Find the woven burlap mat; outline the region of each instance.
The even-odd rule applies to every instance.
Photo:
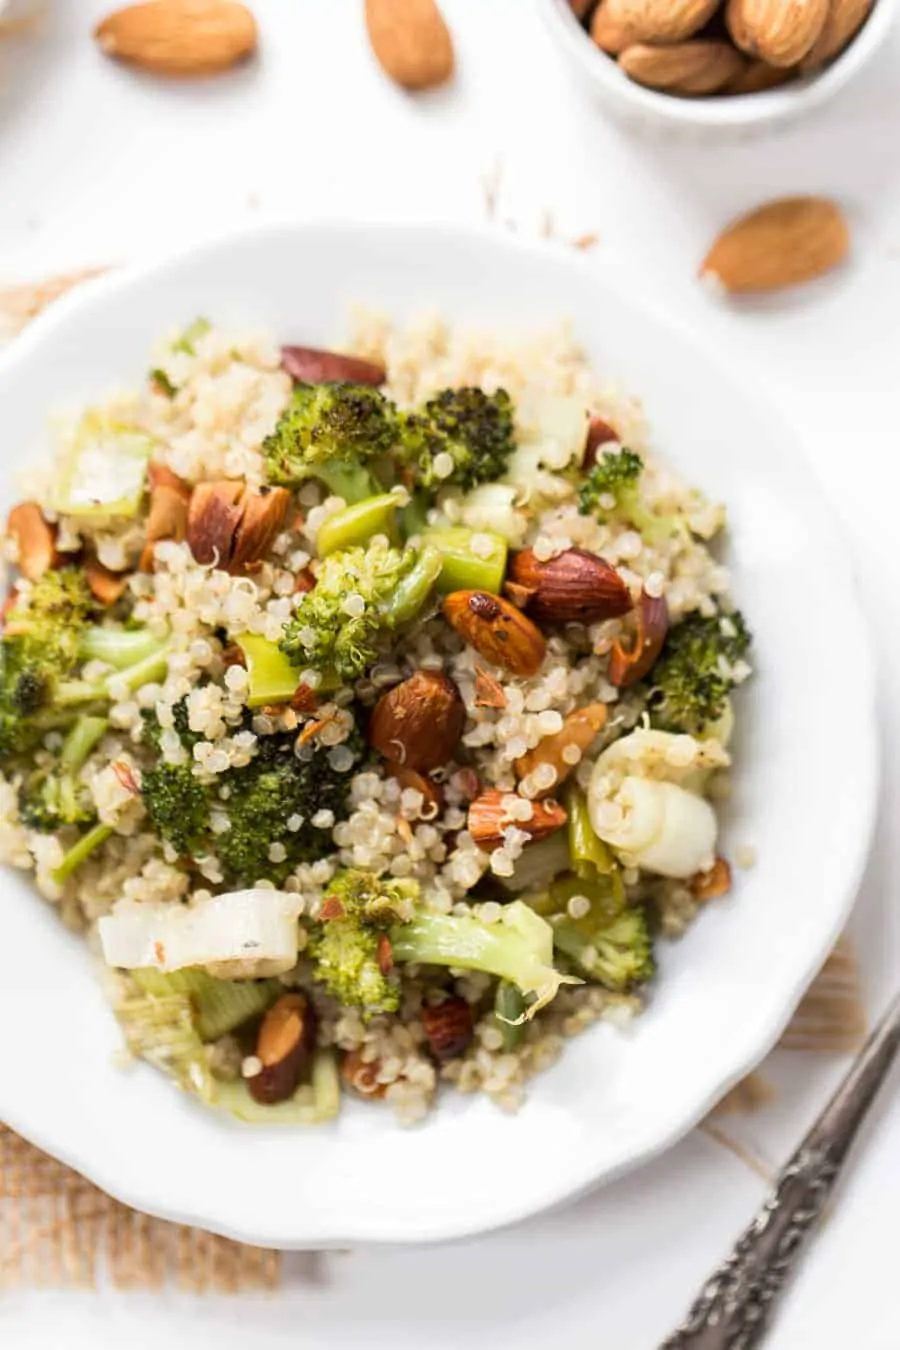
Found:
[[[230,1293],[278,1287],[281,1269],[280,1254],[243,1245],[204,1232],[146,1217],[111,1199],[79,1175],[45,1155],[0,1124],[0,1286],[93,1286],[101,1270],[117,1287],[152,1289],[170,1283],[187,1291]],[[857,961],[848,941],[842,939],[803,1001],[781,1043],[782,1048],[840,1053],[853,1052],[861,1044],[866,1028]],[[36,284],[0,289],[0,342],[14,336],[49,303],[103,268],[57,276]],[[709,1137],[731,1150],[763,1176],[768,1169],[728,1132],[728,1117],[757,1110],[772,1098],[763,1074],[754,1073],[730,1092],[703,1126]]]

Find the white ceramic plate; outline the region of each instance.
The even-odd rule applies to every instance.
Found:
[[[0,364],[0,433],[4,450],[4,509],[13,500],[12,472],[49,448],[48,414],[142,378],[150,345],[159,334],[202,313],[226,325],[267,325],[284,340],[326,343],[341,333],[348,305],[358,299],[403,316],[437,304],[456,320],[529,329],[569,315],[597,367],[645,398],[659,445],[695,483],[730,503],[737,596],[756,633],[757,678],[742,697],[730,839],[757,847],[759,864],[676,945],[662,947],[660,977],[649,1010],[627,1034],[603,1025],[571,1044],[558,1067],[535,1082],[523,1112],[508,1118],[485,1101],[448,1095],[425,1127],[402,1131],[385,1109],[349,1102],[336,1126],[315,1131],[253,1130],[209,1114],[145,1065],[124,1073],[110,1062],[119,1038],[82,948],[18,873],[1,878],[4,958],[0,997],[0,1119],[134,1207],[262,1244],[283,1247],[444,1239],[507,1224],[618,1174],[676,1142],[771,1047],[848,916],[867,848],[877,780],[870,650],[842,538],[792,439],[756,390],[684,332],[643,309],[629,287],[555,248],[516,245],[499,236],[417,227],[277,226],[231,237],[149,269],[105,278],[58,304],[30,328]],[[847,652],[853,652],[853,733],[835,721],[846,704]]]

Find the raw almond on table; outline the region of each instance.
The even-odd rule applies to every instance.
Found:
[[[720,0],[604,0],[608,20],[635,34],[636,40],[654,43],[670,43],[680,41],[697,33],[711,18],[718,7]]]
[[[734,221],[715,241],[700,269],[700,278],[709,278],[729,292],[737,294],[773,291],[811,281],[838,266],[848,255],[850,238],[847,222],[839,206],[828,199],[815,197],[784,198],[767,204]]]
[[[725,13],[727,26],[736,46],[773,66],[788,67],[796,65],[807,55],[822,33],[828,16],[831,0],[728,0]]]
[[[370,44],[375,55],[386,74],[403,88],[414,91],[438,86],[450,80],[454,70],[454,51],[451,35],[435,0],[366,0],[365,13]]]
[[[721,90],[740,75],[745,65],[744,58],[728,42],[697,40],[665,46],[657,46],[641,43],[626,48],[619,57],[619,65],[632,80],[648,87],[675,94],[694,96],[713,94]]]
[[[95,37],[99,45],[108,55],[156,73],[174,76],[206,75],[225,70],[254,53],[258,39],[256,22],[248,8],[234,0],[146,0],[113,12],[95,28]]]

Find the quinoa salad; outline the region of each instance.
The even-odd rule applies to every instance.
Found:
[[[423,1119],[443,1089],[485,1093],[504,1110],[520,1106],[528,1079],[557,1060],[568,1039],[598,1020],[626,1021],[652,996],[656,947],[731,888],[731,866],[716,848],[739,685],[750,675],[748,626],[733,603],[720,549],[726,514],[651,450],[640,404],[598,380],[566,327],[524,336],[454,330],[436,316],[402,325],[362,312],[338,350],[278,345],[279,336],[221,331],[202,318],[159,342],[139,387],[55,422],[56,457],[30,473],[4,530],[10,578],[0,641],[0,862],[32,872],[37,890],[89,944],[124,1035],[124,1058],[144,1058],[206,1104],[252,1123],[314,1124],[335,1118],[346,1095],[388,1105],[404,1124]]]

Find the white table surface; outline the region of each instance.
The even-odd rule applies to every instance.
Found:
[[[499,216],[521,231],[537,232],[548,209],[561,235],[599,234],[592,264],[627,268],[635,287],[707,331],[774,393],[795,421],[816,471],[844,513],[880,656],[885,777],[879,835],[853,924],[873,1013],[881,1009],[900,969],[900,833],[889,828],[898,811],[900,644],[897,538],[900,330],[900,32],[860,84],[809,122],[771,138],[740,145],[661,144],[624,133],[587,102],[549,45],[532,0],[442,0],[457,41],[460,75],[452,90],[413,102],[386,84],[367,53],[358,0],[251,0],[262,28],[262,57],[253,67],[207,84],[169,85],[112,65],[95,53],[89,35],[108,0],[43,0],[43,22],[0,48],[0,284],[88,265],[138,259],[232,225],[272,216],[328,216],[475,221],[485,216],[481,177],[501,169]],[[37,1350],[125,1344],[130,1350],[197,1345],[389,1350],[547,1350],[651,1350],[677,1320],[707,1269],[718,1260],[763,1195],[763,1183],[737,1159],[697,1132],[663,1159],[574,1207],[498,1235],[443,1248],[287,1258],[287,1286],[274,1297],[232,1300],[165,1295],[22,1293],[0,1297],[0,1344]],[[900,1094],[896,1080],[872,1123],[834,1212],[789,1295],[770,1341],[774,1350],[853,1345],[855,1350],[895,1350],[900,1342],[893,1207],[900,1188]],[[856,258],[844,275],[789,299],[736,312],[712,303],[692,279],[699,259],[716,228],[732,214],[771,196],[798,190],[829,192],[846,201],[855,222]],[[779,1091],[774,1105],[738,1127],[753,1149],[772,1164],[782,1160],[843,1068],[838,1060],[780,1053],[766,1069]],[[852,689],[853,651],[841,651],[837,614],[835,659],[845,662]],[[831,731],[853,735],[850,707]]]

